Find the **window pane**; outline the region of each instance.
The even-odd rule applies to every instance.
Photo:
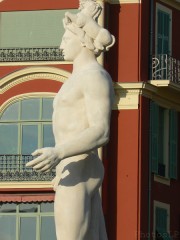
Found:
[[[16,232],[16,216],[0,216],[0,239],[5,240],[15,240]]]
[[[9,213],[16,212],[16,204],[12,203],[3,203],[5,204],[1,204],[0,207],[0,213]]]
[[[64,14],[67,10],[45,10],[41,11],[30,11],[8,12],[1,12],[1,22],[3,22],[1,29],[1,38],[0,47],[21,47],[19,48],[26,47],[24,48],[30,47],[34,47],[41,46],[39,47],[59,46],[64,30],[62,20],[64,18]],[[73,12],[77,12],[77,10],[68,10]]]
[[[0,154],[17,154],[18,152],[18,125],[16,124],[0,124]]]
[[[1,118],[1,120],[5,121],[6,120],[18,120],[19,108],[19,102],[17,102],[13,104],[8,107],[3,114]]]
[[[38,125],[23,125],[22,128],[22,154],[30,154],[35,150],[38,148]]]
[[[50,217],[45,216],[47,217],[42,217],[41,220],[41,238],[39,239],[43,240],[47,240],[51,239],[52,240],[56,240],[55,228],[54,217],[52,217],[48,216]]]
[[[20,204],[19,209],[20,212],[25,212],[23,213],[32,212],[38,212],[38,204],[32,204],[34,203],[30,204],[26,203],[28,204],[22,204],[24,203]]]
[[[36,218],[34,217],[21,217],[20,226],[20,240],[36,240]]]
[[[43,99],[43,106],[42,119],[45,120],[52,120],[53,106],[53,99],[51,98],[47,99]]]
[[[28,100],[23,100],[22,102],[22,106],[21,119],[24,120],[39,120],[40,116],[40,100],[38,99],[26,99]]]
[[[52,125],[50,124],[44,124],[43,127],[43,147],[53,147],[55,144],[54,137],[52,129]]]
[[[54,212],[54,203],[41,203],[41,212]]]

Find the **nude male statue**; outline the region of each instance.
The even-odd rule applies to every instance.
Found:
[[[73,73],[63,85],[54,100],[53,125],[53,129],[55,140],[55,147],[39,149],[32,154],[37,157],[26,165],[31,166],[37,171],[46,172],[56,167],[56,176],[53,182],[56,193],[55,198],[55,220],[57,240],[107,240],[107,239],[99,192],[99,188],[102,183],[104,173],[104,169],[101,160],[99,159],[97,149],[107,143],[109,138],[109,127],[111,111],[114,95],[111,77],[96,60],[96,55],[100,55],[97,49],[89,49],[86,45],[86,41],[82,42],[75,25],[71,26],[71,22],[65,23],[65,32],[60,47],[63,51],[65,60],[73,61]]]

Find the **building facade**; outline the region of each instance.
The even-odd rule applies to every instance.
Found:
[[[171,239],[175,240],[180,238],[180,229],[179,220],[180,212],[178,192],[180,188],[179,167],[180,158],[179,149],[179,142],[180,130],[179,126],[180,96],[180,35],[179,31],[180,21],[180,2],[176,0],[99,0],[103,6],[103,12],[99,22],[108,29],[116,38],[116,43],[110,52],[104,54],[97,60],[105,67],[112,77],[116,97],[112,113],[110,142],[99,152],[105,167],[105,177],[102,189],[102,201],[109,240],[152,239],[150,240]],[[34,1],[12,0],[5,0],[0,2],[0,181],[0,230],[2,240],[29,240],[37,240],[56,239],[55,234],[53,215],[53,208],[54,194],[51,184],[54,174],[39,174],[25,167],[26,162],[32,159],[31,153],[37,148],[54,145],[51,122],[53,98],[71,73],[73,63],[64,61],[59,46],[62,35],[64,31],[62,21],[65,11],[77,12],[78,0],[64,1],[54,0]]]

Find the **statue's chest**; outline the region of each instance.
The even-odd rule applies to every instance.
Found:
[[[54,107],[58,104],[60,106],[65,105],[76,104],[78,103],[81,98],[82,100],[83,93],[82,95],[81,89],[79,85],[76,81],[67,80],[67,82],[65,82],[55,97],[54,102]]]

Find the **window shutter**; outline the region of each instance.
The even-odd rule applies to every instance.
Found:
[[[169,54],[170,52],[169,46],[170,40],[170,18],[169,14],[165,13],[164,14],[164,28],[163,41],[164,39],[163,44],[163,54]]]
[[[157,207],[156,210],[156,230],[160,233],[166,233],[167,231],[167,211],[166,209]]]
[[[177,179],[177,138],[178,140],[177,135],[178,128],[177,123],[177,112],[173,110],[170,110],[170,116],[169,137],[169,177],[175,179]]]
[[[163,12],[159,10],[158,11],[158,19],[157,34],[157,52],[158,54],[162,54],[163,44]]]
[[[169,48],[170,38],[170,16],[169,14],[158,9],[158,14],[157,12],[158,18],[157,35],[157,53],[160,54],[169,54],[170,50]]]
[[[167,232],[167,219],[168,215],[167,214],[167,210],[162,208],[157,207],[156,210],[156,231],[158,232],[158,236],[161,237],[157,239],[169,240],[173,239],[170,236]]]
[[[158,171],[158,140],[159,122],[159,108],[157,104],[153,102],[151,102],[150,105],[150,158],[152,165],[152,172],[156,173],[157,175]]]

